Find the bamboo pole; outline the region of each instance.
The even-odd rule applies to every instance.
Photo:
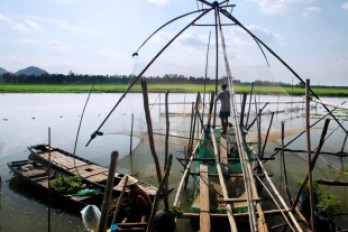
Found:
[[[327,117],[327,116],[331,114],[336,110],[337,110],[337,108],[335,109],[321,117],[321,118],[312,124],[311,124],[310,128],[314,127],[316,125],[321,121]],[[289,146],[292,143],[300,137],[307,131],[305,130],[304,130],[300,133],[294,138],[285,144],[285,147]],[[270,156],[273,157],[278,154],[279,150],[278,150],[274,152],[275,153]]]
[[[128,181],[128,176],[125,176],[125,181],[123,186],[122,187],[118,202],[117,201],[116,209],[115,209],[111,224],[111,225],[116,223],[118,214],[121,204],[125,191]]]
[[[195,112],[194,107],[194,102],[192,102],[191,105],[191,116],[190,127],[190,131],[188,145],[188,151],[187,149],[188,154],[191,154],[192,150],[192,142],[194,134],[193,130],[193,126],[194,112]]]
[[[306,129],[307,149],[307,158],[308,172],[309,192],[310,200],[310,204],[311,220],[310,218],[312,231],[314,232],[316,231],[314,210],[315,206],[313,191],[312,176],[311,147],[310,125],[310,82],[308,78],[306,81],[306,114],[305,112],[306,121],[305,125]]]
[[[196,100],[194,108],[194,115],[192,129],[192,135],[190,147],[192,148],[193,146],[193,141],[195,136],[196,126],[197,118],[199,111],[199,106],[198,108],[199,103],[201,100],[200,94],[199,91],[196,97]]]
[[[266,138],[265,139],[261,154],[261,157],[259,158],[263,158],[264,156],[265,147],[266,147],[268,140],[269,134],[273,123],[274,113],[275,112],[272,112],[270,121],[269,126],[267,130]]]
[[[51,196],[50,198],[51,192],[50,181],[51,163],[51,149],[49,149],[48,156],[48,184],[48,203],[47,220],[48,232],[52,231],[51,230]],[[51,146],[51,129],[49,126],[48,131],[48,144],[50,148]]]
[[[194,158],[194,155],[198,148],[200,144],[198,141],[193,151],[189,161],[188,162],[185,168],[184,173],[178,186],[176,195],[174,201],[173,206],[174,208],[178,208],[180,207],[180,203],[179,200],[180,194],[184,186],[184,181],[185,183],[186,178],[188,178],[188,176],[191,166],[192,162]],[[201,140],[203,137],[203,132],[201,135]]]
[[[211,95],[210,104],[208,117],[207,128],[209,129],[211,125],[211,119],[214,103],[214,92],[212,92]]]
[[[165,155],[164,170],[166,169],[168,160],[168,156],[169,138],[170,124],[169,119],[169,115],[168,102],[168,98],[169,92],[167,89],[165,96],[165,103],[166,121],[166,126],[165,143]]]
[[[192,152],[193,140],[194,134],[193,127],[193,123],[194,111],[195,113],[194,108],[194,104],[192,101],[191,115],[190,132],[188,144],[188,148],[185,154],[185,158],[187,158],[193,154]],[[185,179],[184,186],[185,190],[186,189],[188,182],[188,175]]]
[[[107,223],[109,211],[109,208],[112,196],[113,186],[113,182],[116,169],[118,156],[118,152],[114,150],[111,154],[111,158],[107,181],[102,206],[101,217],[100,219],[99,232],[105,232],[107,229]]]
[[[132,113],[131,118],[131,126],[130,141],[130,162],[131,170],[131,174],[134,174],[133,163],[133,135],[134,119],[134,113]]]
[[[243,128],[244,124],[243,126],[244,122],[244,116],[246,103],[247,97],[247,93],[243,93],[242,103],[241,107],[240,122],[240,127]]]
[[[348,110],[348,107],[338,104],[334,103],[328,102],[314,98],[310,98],[311,101],[324,105],[325,105],[336,108],[346,110]]]
[[[251,110],[252,94],[253,96],[254,90],[254,82],[253,82],[251,87],[250,94],[249,103],[247,116],[246,125],[245,123],[246,127],[248,127],[249,118]]]
[[[219,14],[218,7],[217,4],[214,8],[215,27],[215,73],[215,94],[219,93],[218,92],[218,87],[219,69],[219,32],[218,27],[219,23],[218,19]],[[213,124],[213,128],[215,128],[216,124],[217,105],[215,103],[214,105]]]
[[[291,194],[289,188],[287,174],[285,162],[285,155],[283,150],[281,153],[281,157],[282,165],[284,176],[284,184],[285,190],[287,194],[289,202],[292,204],[292,199]],[[281,124],[281,142],[283,148],[284,146],[284,137],[285,121],[282,121]]]
[[[260,109],[259,113],[258,113],[250,124],[247,128],[248,131],[253,125],[256,121],[259,116],[259,114],[263,114],[262,113],[265,108],[269,103],[270,102],[266,102],[264,106]]]
[[[287,213],[292,222],[295,226],[297,229],[297,231],[302,231],[302,230],[294,216],[291,211],[292,210],[288,210],[288,207],[281,195],[278,191],[270,177],[262,161],[260,160],[258,160],[258,162],[262,169],[265,175],[266,179],[269,184],[269,185],[277,197],[279,201]],[[263,184],[263,182],[259,181]],[[265,189],[267,189],[265,185]]]
[[[167,166],[169,162],[168,158],[169,142],[169,136],[170,124],[169,119],[168,98],[169,92],[167,89],[165,96],[165,102],[166,120],[166,127],[165,146],[165,154],[164,171],[168,170],[167,169]],[[166,211],[167,210],[170,209],[169,208],[167,192],[168,194],[168,181],[165,181],[163,191],[163,199]]]
[[[311,170],[309,171],[312,171],[315,166],[316,161],[319,156],[321,149],[325,141],[325,137],[327,132],[330,121],[330,119],[326,119],[324,126],[319,143],[313,158],[311,162]],[[296,206],[299,200],[301,194],[303,190],[306,185],[309,178],[309,175],[307,174],[300,188],[299,189],[297,196],[294,201],[292,206],[293,210]]]
[[[162,179],[162,174],[161,172],[159,160],[155,149],[155,145],[153,135],[153,130],[151,116],[149,108],[148,99],[148,95],[146,79],[142,78],[141,79],[141,83],[143,95],[144,107],[145,114],[146,118],[148,135],[149,140],[150,148],[155,164],[156,171],[157,175],[158,183],[160,183]]]
[[[153,230],[153,226],[155,213],[157,209],[158,205],[158,201],[160,197],[160,194],[164,192],[165,196],[166,195],[165,191],[162,191],[165,189],[165,185],[166,185],[172,164],[172,160],[173,156],[170,154],[168,161],[168,164],[164,174],[164,176],[157,190],[154,201],[152,209],[150,214],[148,223],[146,231],[148,232],[152,232]],[[166,198],[166,196],[163,197]],[[168,208],[165,209],[168,210]]]

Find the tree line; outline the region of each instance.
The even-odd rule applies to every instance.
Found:
[[[61,74],[47,74],[49,73],[38,75],[28,75],[22,74],[18,75],[10,73],[5,73],[0,76],[0,83],[7,84],[128,84],[137,77],[133,75],[91,75],[75,74],[71,72],[67,75]],[[195,77],[191,76],[187,77],[183,75],[175,74],[166,74],[161,77],[160,76],[154,77],[146,77],[148,83],[167,84],[215,84],[215,79],[206,78],[202,77]],[[279,85],[279,82],[257,81],[253,84],[270,86],[275,85]],[[239,80],[234,80],[235,84],[247,85],[252,84],[249,82],[242,82]],[[217,83],[222,83],[224,78],[221,78]],[[286,84],[280,84],[283,85],[288,85]]]

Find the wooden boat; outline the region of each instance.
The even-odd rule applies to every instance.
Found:
[[[71,177],[73,176],[64,174],[53,168],[49,168],[46,166],[36,161],[30,160],[20,160],[18,161],[13,161],[8,163],[8,166],[13,173],[25,181],[29,183],[40,191],[48,193],[50,191],[51,198],[53,198],[57,201],[61,202],[68,203],[69,208],[73,209],[77,212],[87,205],[93,204],[99,206],[102,204],[103,197],[102,188],[98,186],[90,184],[82,180],[80,186],[74,190],[61,191],[57,191],[48,183],[52,183],[55,179]]]
[[[91,183],[82,178],[80,178],[79,186],[77,188],[76,183],[73,184],[75,188],[68,190],[69,186],[65,186],[64,189],[60,188],[55,188],[54,182],[57,181],[60,183],[63,177],[65,182],[69,178],[78,178],[78,177],[68,172],[62,172],[53,166],[49,167],[35,160],[22,160],[18,161],[13,161],[8,163],[8,166],[14,174],[25,181],[30,184],[39,191],[43,193],[49,193],[50,200],[55,202],[55,203],[64,205],[67,209],[71,209],[74,213],[78,213],[85,207],[89,205],[94,205],[100,208],[103,202],[104,194],[104,187],[96,184]],[[145,231],[150,211],[144,214],[135,214],[133,210],[131,215],[129,212],[129,206],[125,204],[121,203],[119,207],[117,217],[115,221],[120,231]],[[110,216],[109,220],[110,223],[118,203],[120,195],[113,195],[109,215]]]
[[[105,187],[108,175],[108,169],[105,167],[64,150],[50,146],[46,144],[39,144],[37,145],[29,146],[28,148],[35,158],[46,164],[50,163],[54,168],[58,169],[63,172],[71,174],[80,176],[88,182],[99,185],[104,188]],[[157,188],[153,186],[138,180],[138,184],[149,196],[153,196],[156,194]],[[116,172],[114,176],[114,191],[118,192],[122,191],[118,184],[125,175],[120,173]]]

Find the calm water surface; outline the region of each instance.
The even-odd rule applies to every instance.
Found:
[[[73,152],[77,130],[85,102],[87,98],[87,94],[0,94],[0,174],[2,179],[0,189],[0,231],[7,232],[32,231],[48,231],[48,204],[44,196],[19,179],[12,176],[7,166],[7,162],[16,160],[27,159],[29,154],[26,147],[30,145],[48,142],[48,127],[51,131],[51,145]],[[91,134],[95,131],[119,98],[121,94],[92,94],[85,112],[80,132],[76,153],[88,159],[104,165],[108,165],[111,151],[118,150],[120,155],[117,168],[120,172],[137,174],[139,178],[156,185],[156,177],[155,170],[144,134],[146,127],[143,110],[143,102],[141,94],[128,94],[107,122],[100,130],[105,134],[93,140],[89,146],[84,147]],[[274,126],[271,132],[272,138],[267,147],[267,153],[272,154],[274,147],[279,146],[280,122],[284,119],[288,133],[287,142],[304,126],[302,112],[303,103],[292,104],[270,104],[266,110],[284,112],[275,115]],[[171,135],[187,135],[190,124],[190,118],[188,114],[191,110],[191,102],[195,101],[196,96],[192,94],[169,94],[169,102],[182,104],[170,104],[170,112],[175,112],[176,116],[170,118]],[[51,231],[57,232],[74,231],[85,231],[78,213],[66,212],[62,206],[52,205],[51,212]],[[294,186],[298,178],[303,178],[306,169],[306,163],[301,155],[288,155],[288,170],[291,174],[290,181]],[[164,112],[164,105],[150,105],[154,130],[160,134],[165,132],[165,118],[160,115]],[[328,158],[320,160],[319,164],[323,168],[318,170],[316,175],[328,178],[338,174],[333,170],[327,168],[328,163],[340,166],[338,160]],[[337,151],[341,149],[343,142],[344,134],[338,130],[337,134],[328,138],[325,150]],[[171,138],[170,145],[170,152],[175,156],[182,156],[186,145],[184,140]],[[180,180],[182,167],[174,159],[170,180],[170,184],[175,187]],[[290,100],[302,102],[302,98],[277,97],[261,96],[258,101],[286,102]],[[132,169],[129,160],[131,119],[134,114],[134,123],[133,154],[134,158]],[[342,201],[342,207],[347,209],[346,195],[344,187],[328,189],[339,194]],[[156,136],[156,149],[163,164],[163,137]],[[281,167],[277,159],[274,165],[268,165],[276,180]],[[150,103],[164,103],[164,95],[150,94]],[[270,117],[265,115],[262,119],[263,134],[267,129]],[[338,110],[337,114],[346,126],[347,113]],[[313,140],[320,138],[322,124],[318,124]],[[312,110],[312,114],[317,113],[319,118],[323,110],[319,107]],[[337,98],[327,99],[340,104],[344,100]],[[298,142],[293,145],[303,148],[304,142]],[[338,125],[332,125],[329,131],[334,131]],[[178,231],[183,231],[187,226],[179,226]],[[299,108],[295,113],[290,109]],[[255,106],[251,106],[251,110],[255,111]],[[342,150],[347,151],[347,144]],[[302,169],[298,169],[300,162]],[[174,197],[172,193],[170,198]]]

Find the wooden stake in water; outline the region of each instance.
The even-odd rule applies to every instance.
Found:
[[[111,202],[113,187],[113,182],[116,169],[118,156],[118,152],[114,150],[111,154],[111,158],[107,181],[102,206],[101,217],[100,219],[99,232],[105,232],[107,228],[107,223],[109,211],[109,206]]]
[[[148,95],[147,86],[146,80],[143,77],[141,80],[142,91],[143,93],[144,109],[146,118],[147,126],[148,136],[150,147],[151,152],[154,160],[156,169],[157,177],[159,184],[162,180],[162,175],[161,171],[158,157],[155,149],[155,145],[153,135],[153,130],[151,117],[149,107]]]
[[[47,213],[48,221],[47,219],[48,225],[48,232],[52,231],[50,230],[51,216],[50,218],[51,213],[50,194],[51,196],[50,179],[51,156],[51,149],[50,149],[48,155],[48,172],[47,170],[48,176],[48,180],[47,178],[48,184],[48,209]],[[49,147],[51,147],[51,129],[49,126],[48,131],[48,143]]]
[[[312,171],[311,173],[312,168],[311,147],[310,126],[310,82],[308,78],[306,81],[306,115],[305,113],[306,119],[306,128],[307,148],[307,152],[308,172],[309,185],[310,201],[311,221],[311,226],[312,232],[316,232],[315,224],[315,220],[314,209],[315,205],[313,192],[312,177]]]
[[[132,113],[131,118],[131,125],[130,140],[130,158],[131,172],[132,176],[134,174],[133,165],[132,149],[133,145],[133,134],[134,118],[134,113]]]

